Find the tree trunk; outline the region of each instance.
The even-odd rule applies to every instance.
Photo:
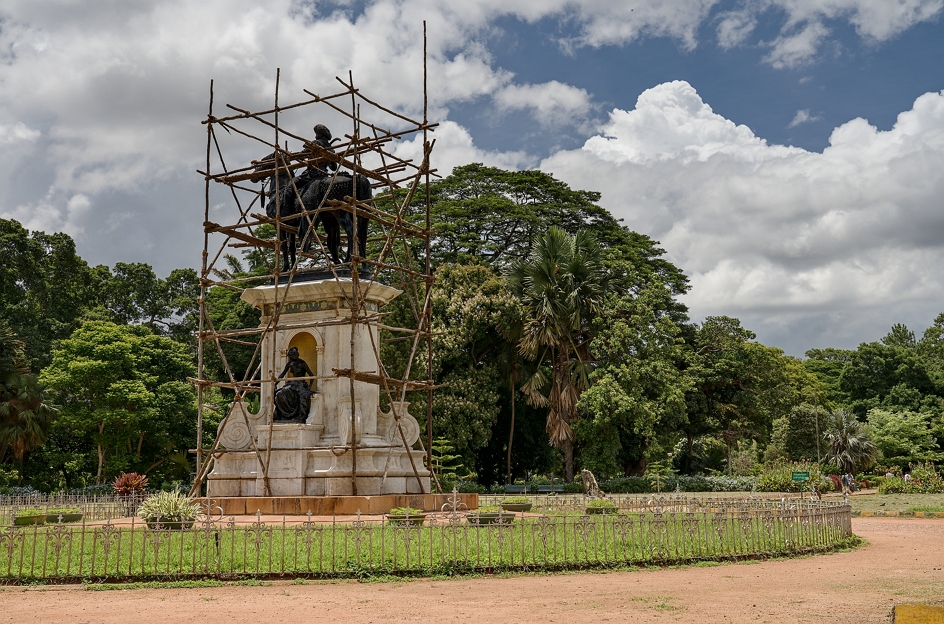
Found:
[[[574,475],[573,454],[574,449],[573,446],[573,440],[569,439],[564,442],[565,464],[565,479],[567,483],[573,482]]]
[[[102,472],[104,460],[104,448],[100,441],[97,445],[98,457],[98,465],[96,477],[96,485],[100,485],[101,483]],[[104,420],[99,427],[99,435],[102,437],[105,425]]]
[[[732,445],[731,441],[726,439],[727,461],[727,468],[728,476],[732,475],[731,449]]]
[[[144,436],[145,434],[142,432],[139,437],[137,448],[137,451],[136,458],[140,460]]]
[[[628,459],[624,465],[624,475],[627,476],[640,477],[644,476],[648,465],[648,464],[644,454],[638,459]]]
[[[511,462],[512,448],[515,420],[515,391],[514,386],[512,383],[511,394],[511,418],[510,429],[507,453],[507,465],[506,484],[512,484],[511,469]]]
[[[685,474],[691,474],[692,470],[693,458],[693,449],[694,439],[691,434],[686,434],[687,442],[687,455],[683,462],[684,470]]]

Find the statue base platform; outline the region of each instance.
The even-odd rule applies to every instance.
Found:
[[[265,515],[307,515],[309,509],[313,515],[325,516],[362,514],[369,515],[383,514],[396,507],[410,507],[430,512],[441,510],[451,496],[443,494],[394,494],[392,495],[360,496],[304,496],[272,497],[227,497],[210,499],[213,507],[222,509],[223,515],[253,515],[259,512]],[[458,494],[459,501],[471,510],[478,508],[478,494]]]
[[[352,278],[352,270],[350,264],[336,265],[333,269],[322,267],[298,270],[290,281],[289,273],[279,275],[279,284],[286,284],[290,282],[297,284],[307,282],[311,282],[329,280],[333,280],[337,278],[348,279]],[[358,268],[358,275],[360,280],[366,281],[370,281],[373,276],[373,270],[369,268]],[[272,285],[276,284],[274,278],[270,278],[269,283]]]

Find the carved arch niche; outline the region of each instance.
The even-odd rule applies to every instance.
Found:
[[[299,357],[307,363],[309,367],[316,376],[319,374],[318,366],[319,362],[318,353],[318,344],[316,339],[312,334],[305,331],[300,331],[291,338],[286,350],[296,347],[299,352]],[[314,388],[317,384],[312,384]]]

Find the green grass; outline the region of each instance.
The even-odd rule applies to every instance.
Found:
[[[850,497],[853,511],[944,511],[944,494],[890,494],[882,495],[877,494],[873,495],[859,495]]]
[[[838,528],[827,529],[794,521],[789,526],[771,516],[741,515],[735,516],[696,513],[651,515],[643,523],[640,516],[558,516],[546,519],[515,520],[513,526],[430,526],[416,527],[318,525],[311,527],[240,527],[208,531],[159,531],[88,527],[34,527],[20,532],[0,531],[0,581],[41,582],[48,580],[135,580],[251,576],[310,576],[322,578],[367,578],[377,576],[448,576],[527,569],[548,570],[610,568],[614,566],[681,563],[730,558],[771,557],[836,545],[843,540]]]

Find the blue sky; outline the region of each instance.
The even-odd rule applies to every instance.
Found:
[[[559,41],[576,36],[579,26],[550,17],[530,25],[510,15],[497,20],[487,43],[496,65],[513,72],[517,81],[537,84],[555,79],[591,92],[601,114],[612,107],[631,108],[641,91],[669,80],[686,80],[717,113],[746,126],[770,142],[822,152],[834,127],[860,116],[884,131],[890,129],[900,112],[908,109],[919,94],[944,89],[944,30],[939,19],[914,25],[899,36],[880,42],[864,41],[847,22],[840,19],[826,20],[833,33],[832,42],[809,62],[796,67],[776,69],[763,61],[762,42],[775,39],[783,23],[781,12],[773,11],[763,20],[747,45],[724,50],[713,37],[716,21],[708,18],[698,28],[698,46],[688,50],[681,41],[667,37],[644,38],[627,44],[564,50]],[[512,130],[527,122],[528,114],[510,115],[498,120],[478,101],[451,107],[450,117],[467,127],[476,139],[476,144],[486,149],[511,150],[521,141],[521,133]],[[586,136],[569,128],[564,138],[537,129],[525,134],[529,151],[544,155],[558,145],[570,148],[581,145]],[[789,127],[799,110],[806,110],[815,120]],[[711,13],[716,15],[734,7],[737,2],[721,2]]]
[[[685,300],[695,321],[718,314],[737,316],[763,340],[797,356],[812,347],[849,347],[879,338],[897,321],[921,332],[944,307],[944,0],[392,0],[70,0],[6,0],[0,10],[0,217],[17,219],[30,228],[71,233],[81,254],[92,263],[149,262],[160,273],[200,263],[203,181],[193,171],[203,164],[208,83],[215,79],[217,102],[258,110],[270,105],[276,68],[282,68],[282,102],[304,99],[303,88],[326,94],[339,89],[333,77],[353,71],[357,84],[380,101],[414,115],[421,113],[422,21],[428,20],[431,118],[440,121],[433,164],[442,172],[471,161],[509,168],[541,167],[576,188],[601,191],[601,204],[632,228],[656,238],[692,281]],[[231,163],[248,163],[258,152],[226,137]],[[226,222],[234,210],[223,193],[215,193],[211,217]],[[305,132],[317,121],[340,124],[330,116],[314,119],[285,117]],[[419,154],[416,141],[393,146],[403,157]]]

